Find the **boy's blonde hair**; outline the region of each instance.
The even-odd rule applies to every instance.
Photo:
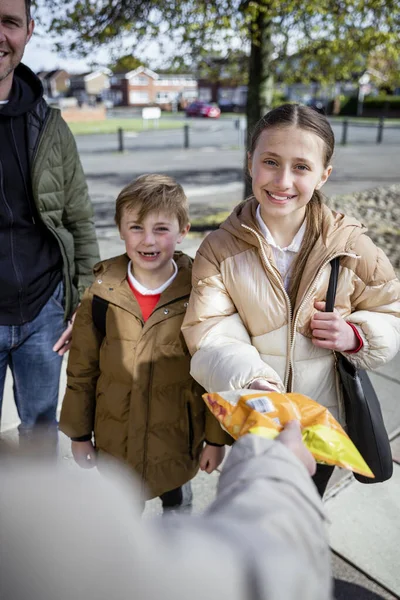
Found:
[[[159,174],[146,174],[129,183],[120,193],[117,198],[116,203],[115,222],[119,228],[124,210],[138,210],[138,223],[142,222],[147,215],[152,212],[164,212],[177,217],[180,229],[181,231],[189,224],[188,203],[187,198],[183,190],[182,186],[171,177]]]

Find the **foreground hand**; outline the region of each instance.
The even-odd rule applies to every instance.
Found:
[[[352,328],[339,314],[336,310],[333,312],[325,312],[325,302],[319,302],[315,301],[314,306],[318,312],[312,317],[310,325],[312,332],[312,343],[316,346],[341,352],[351,351],[357,348],[359,344],[357,337]]]
[[[58,353],[58,355],[62,356],[70,349],[72,341],[72,332],[74,320],[76,315],[76,310],[68,322],[67,327],[56,343],[53,347],[53,351]]]
[[[71,444],[71,450],[75,461],[81,468],[88,469],[95,467],[96,463],[96,452],[94,447],[91,441],[76,442],[72,441]]]
[[[210,474],[220,465],[225,455],[225,446],[213,446],[206,444],[201,453],[200,458],[200,469]]]
[[[304,445],[302,439],[300,422],[296,420],[293,420],[288,422],[283,430],[276,439],[284,445],[301,461],[308,471],[311,476],[315,474],[316,470],[316,462],[314,458]]]

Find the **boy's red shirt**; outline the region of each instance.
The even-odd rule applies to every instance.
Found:
[[[137,300],[141,310],[144,321],[146,322],[152,313],[158,302],[161,296],[161,293],[153,294],[142,294],[136,289],[128,277],[128,282],[131,289]]]

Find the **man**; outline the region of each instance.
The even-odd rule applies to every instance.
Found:
[[[0,415],[7,365],[11,368],[14,381],[14,396],[20,419],[20,435],[28,436],[37,423],[52,425],[55,421],[62,356],[69,348],[74,312],[85,287],[91,283],[92,268],[99,258],[91,207],[84,176],[72,134],[58,111],[50,108],[44,100],[41,82],[21,61],[25,47],[33,33],[34,23],[30,15],[31,0],[0,0]]]
[[[140,519],[139,494],[134,495],[135,485],[126,487],[126,478],[93,476],[64,466],[58,470],[24,459],[0,457],[0,480],[8,484],[0,486],[0,596],[6,600],[100,600],[104,599],[123,600],[309,600],[331,600],[330,554],[325,531],[323,506],[309,475],[315,472],[315,462],[302,443],[299,422],[291,422],[275,442],[248,434],[233,445],[219,480],[217,498],[203,516],[166,518],[153,522]]]

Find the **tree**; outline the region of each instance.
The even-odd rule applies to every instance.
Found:
[[[116,61],[109,65],[109,67],[113,72],[132,71],[142,66],[147,67],[147,63],[134,57],[134,56],[131,54],[119,57]]]
[[[63,0],[40,0],[42,6],[48,6],[54,15],[49,28],[54,35],[64,35],[62,44],[70,52],[84,55],[103,44],[129,37],[134,48],[141,41],[151,39],[173,39],[186,65],[194,62],[198,57],[208,53],[226,51],[232,48],[243,48],[249,54],[247,120],[249,132],[271,104],[274,74],[290,55],[297,52],[299,57],[297,70],[287,64],[286,81],[300,75],[303,82],[312,80],[324,83],[350,78],[353,73],[359,71],[361,62],[378,48],[389,48],[399,57],[400,6],[398,0],[72,0],[67,3]]]

